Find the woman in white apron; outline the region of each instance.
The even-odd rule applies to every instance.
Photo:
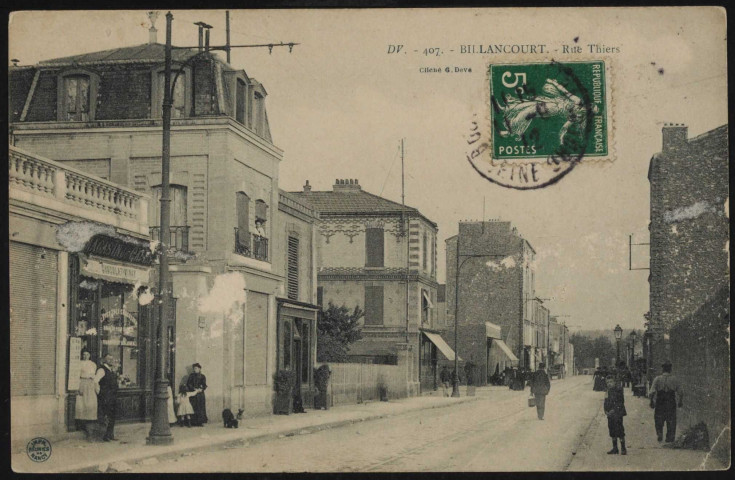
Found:
[[[97,421],[98,417],[98,409],[97,394],[99,390],[99,386],[94,380],[95,374],[97,370],[97,365],[92,361],[90,351],[82,350],[82,360],[80,364],[80,377],[79,390],[76,398],[75,413],[75,419],[81,424],[80,427],[89,437],[88,423]]]

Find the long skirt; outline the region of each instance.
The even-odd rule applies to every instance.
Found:
[[[208,419],[206,413],[206,398],[204,393],[202,391],[196,395],[191,397],[190,398],[191,405],[194,411],[194,416],[193,418],[194,424],[198,425],[207,423]]]
[[[94,386],[95,384],[93,379],[89,378],[80,379],[79,393],[76,398],[75,413],[75,419],[78,420],[97,421],[98,417],[98,406],[97,395]]]
[[[176,423],[177,420],[176,415],[174,408],[174,400],[172,392],[171,387],[167,387],[168,398],[167,402],[168,412],[169,423]]]

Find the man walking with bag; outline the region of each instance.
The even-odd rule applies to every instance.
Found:
[[[544,419],[545,403],[545,399],[550,390],[550,381],[545,369],[545,363],[541,362],[538,367],[538,371],[534,372],[531,378],[531,393],[535,398],[535,402],[539,421]]]

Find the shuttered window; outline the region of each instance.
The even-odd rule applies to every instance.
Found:
[[[384,295],[383,286],[365,286],[365,325],[383,325],[384,321],[383,314],[383,297]]]
[[[11,396],[47,395],[55,393],[56,359],[57,256],[57,252],[33,246],[12,242],[9,247],[10,347]]]
[[[298,300],[299,282],[299,239],[295,237],[289,236],[288,239],[288,255],[287,278],[287,295],[290,300]]]
[[[233,380],[233,386],[239,387],[244,385],[245,378],[245,345],[244,341],[245,327],[244,329],[245,318],[235,324],[233,321],[233,349],[234,353]]]
[[[263,385],[267,384],[267,367],[268,337],[267,333],[268,319],[268,294],[247,291],[246,328],[245,355],[246,367],[246,385]]]
[[[324,305],[323,302],[324,287],[317,287],[317,305],[321,307],[322,306]]]
[[[249,228],[249,196],[243,192],[236,192],[236,198],[237,232],[237,238],[236,238],[238,246],[245,248],[250,249]]]
[[[245,107],[246,101],[245,97],[246,93],[246,86],[244,81],[238,78],[236,89],[236,110],[235,114],[236,120],[240,123],[245,124],[245,114],[246,116]]]
[[[366,267],[384,267],[384,232],[382,228],[366,228]]]

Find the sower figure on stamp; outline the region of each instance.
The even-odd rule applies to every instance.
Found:
[[[206,398],[204,392],[207,388],[205,375],[201,374],[201,365],[197,363],[192,364],[193,372],[187,379],[187,387],[188,391],[192,392],[196,391],[197,393],[189,399],[194,412],[192,424],[195,426],[202,426],[208,422],[206,411]]]
[[[114,357],[108,353],[103,358],[103,360],[95,376],[95,382],[98,386],[98,408],[101,418],[104,418],[106,422],[106,430],[102,440],[107,441],[117,440],[114,436],[114,429],[116,417],[116,403],[118,388],[118,376],[114,369]]]
[[[676,431],[676,409],[683,407],[683,392],[679,380],[675,376],[671,374],[672,369],[672,365],[670,361],[666,360],[662,366],[663,373],[655,378],[652,385],[650,394],[652,402],[654,406],[654,419],[658,442],[661,442],[663,438],[663,431],[664,423],[666,423],[666,443],[674,442]]]
[[[620,380],[613,375],[609,375],[606,380],[607,390],[603,405],[603,409],[607,417],[608,423],[609,435],[612,440],[613,448],[606,453],[611,454],[618,454],[625,455],[627,454],[623,421],[623,417],[628,415],[624,405],[624,391],[622,386]],[[620,439],[620,450],[618,450],[618,439]]]
[[[541,362],[538,367],[538,370],[534,372],[531,378],[531,393],[535,398],[538,420],[544,420],[545,403],[545,399],[550,390],[550,381],[545,369],[545,363]]]

